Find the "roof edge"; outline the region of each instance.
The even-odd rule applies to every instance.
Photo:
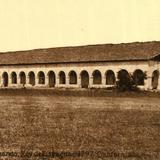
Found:
[[[81,45],[69,46],[53,47],[48,47],[40,48],[30,49],[26,50],[28,49],[21,50],[9,51],[0,51],[0,54],[15,53],[27,52],[36,51],[44,50],[53,49],[57,49],[72,48],[79,48],[79,47],[81,48],[98,46],[109,45],[130,45],[134,44],[133,45],[152,43],[160,43],[160,41],[133,41],[135,42],[120,43],[109,43],[93,44]]]

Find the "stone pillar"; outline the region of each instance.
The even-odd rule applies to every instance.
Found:
[[[81,75],[77,76],[77,84],[78,88],[81,88],[81,76],[79,76]]]
[[[3,81],[1,80],[3,80],[1,76],[0,83],[0,87],[3,87]]]
[[[158,85],[157,90],[160,90],[160,75],[159,73],[158,81]]]
[[[26,75],[26,85],[30,85],[29,82],[29,77],[30,79],[29,75]]]
[[[29,75],[26,75],[26,82],[25,86],[30,86],[29,81]]]
[[[38,84],[39,80],[38,76],[35,76],[35,86],[38,86],[39,84],[39,82]]]
[[[59,87],[59,75],[57,75],[55,81],[55,87]]]
[[[116,83],[119,79],[118,78],[118,72],[115,73],[115,77]]]
[[[10,74],[8,77],[8,86],[12,86],[12,78]]]
[[[20,86],[21,85],[20,81],[20,77],[17,73],[17,86]]]
[[[115,72],[115,85],[117,88],[117,82],[119,81],[118,76],[118,72]]]
[[[3,79],[1,74],[0,79],[0,87],[4,86],[3,85],[3,83],[2,79]]]
[[[89,86],[87,87],[91,88],[93,84],[93,76],[90,76],[89,79]]]
[[[152,88],[152,76],[149,76],[148,79],[148,90],[151,90]]]
[[[49,76],[47,74],[45,77],[45,86],[48,87],[49,87]]]
[[[147,71],[146,76],[147,77],[144,82],[145,83],[144,86],[145,90],[151,90],[152,88],[152,74],[148,72]]]
[[[105,86],[106,84],[106,76],[104,74],[102,77],[102,85]]]
[[[66,75],[66,86],[67,88],[70,84],[69,83],[69,77],[70,76]]]

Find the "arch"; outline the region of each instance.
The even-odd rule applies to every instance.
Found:
[[[43,71],[39,71],[41,72],[38,72],[38,84],[45,84],[45,75]]]
[[[102,76],[100,71],[99,70],[95,70],[92,74],[93,78],[93,84],[102,84]]]
[[[159,73],[159,72],[160,71],[156,70],[152,73],[152,87],[153,89],[157,89],[158,85]]]
[[[69,74],[69,84],[77,84],[77,75],[75,71],[70,71]]]
[[[121,88],[119,89],[124,91],[125,90],[130,90],[131,88],[131,81],[130,76],[127,70],[123,69],[121,69],[118,73],[118,87]]]
[[[112,70],[108,70],[105,75],[106,75],[106,85],[114,85],[116,80],[114,72]]]
[[[3,82],[3,86],[6,87],[8,86],[8,73],[6,72],[5,71],[2,75]]]
[[[29,85],[30,83],[33,87],[35,84],[35,73],[32,71],[30,71],[28,75],[29,77]]]
[[[12,72],[11,75],[11,83],[13,84],[17,84],[17,76],[16,72]]]
[[[55,85],[55,73],[53,71],[49,71],[48,74],[49,87],[54,87]]]
[[[87,71],[85,70],[84,70],[80,73],[81,79],[81,87],[84,88],[88,88],[89,84],[89,75]]]
[[[21,84],[25,85],[26,83],[26,75],[22,70],[22,73],[21,71],[19,75],[20,79],[20,84]]]
[[[64,71],[60,71],[59,74],[59,84],[65,84],[66,82],[66,76]]]
[[[139,69],[138,69],[134,71],[133,76],[133,80],[135,85],[144,85],[144,81],[145,75],[143,71]]]

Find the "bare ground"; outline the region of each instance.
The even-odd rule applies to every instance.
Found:
[[[84,92],[74,92],[76,96],[71,96],[74,91],[64,91],[66,92],[47,90],[36,91],[30,90],[0,90],[0,140],[0,157],[14,159],[41,159],[46,158],[46,160],[56,159],[73,160],[112,159],[125,159],[129,160],[146,159],[160,159],[160,98],[159,94],[151,93],[103,93],[102,96],[98,96],[97,91],[90,91],[94,93]],[[15,152],[14,156],[8,155],[1,155],[7,152]]]

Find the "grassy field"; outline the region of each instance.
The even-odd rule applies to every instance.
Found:
[[[146,159],[160,159],[160,95],[155,93],[106,93],[105,91],[98,96],[98,93],[93,91],[88,92],[84,91],[80,92],[72,91],[67,91],[39,90],[0,90],[0,157],[8,157],[11,159],[37,159],[56,160],[60,159],[69,160],[96,160],[125,159],[129,160]]]

